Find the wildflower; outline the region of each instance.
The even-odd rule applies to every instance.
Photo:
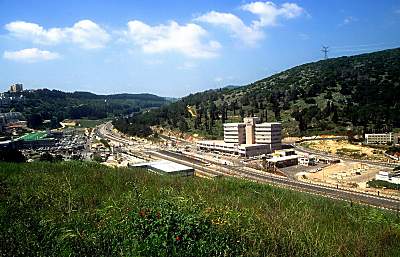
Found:
[[[180,236],[176,236],[176,240],[177,242],[181,241],[182,238]]]

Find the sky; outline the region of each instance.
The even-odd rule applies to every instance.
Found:
[[[221,0],[153,1],[57,0],[0,0],[0,91],[6,91],[12,83],[23,83],[25,89],[46,88],[67,91],[87,91],[104,94],[127,93],[150,93],[171,97],[181,97],[195,92],[232,85],[245,85],[289,68],[305,63],[323,59],[322,46],[329,46],[328,57],[359,54],[391,48],[400,47],[400,0],[339,0],[321,1],[311,0],[265,1]]]

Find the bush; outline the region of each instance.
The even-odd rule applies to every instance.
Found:
[[[21,163],[26,161],[26,158],[21,151],[14,149],[8,148],[6,149],[0,149],[0,161],[9,162]]]
[[[386,188],[395,190],[399,190],[400,189],[400,185],[399,185],[385,181],[379,180],[372,180],[367,182],[367,183],[370,187],[377,188]]]

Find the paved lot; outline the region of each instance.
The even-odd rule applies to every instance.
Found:
[[[314,166],[305,166],[299,165],[282,168],[280,170],[286,174],[289,178],[296,178],[296,174],[300,172],[309,172],[314,171],[317,169],[322,168],[327,166],[327,164],[318,164]]]

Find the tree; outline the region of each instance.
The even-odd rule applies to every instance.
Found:
[[[6,149],[0,149],[0,161],[9,162],[21,163],[26,161],[26,158],[21,151],[14,149],[8,148]]]
[[[178,123],[178,127],[181,133],[182,132],[187,132],[189,129],[188,125],[186,121],[187,120],[181,119]]]
[[[264,111],[265,115],[264,113],[265,118],[265,122],[268,122],[268,110],[266,107]]]
[[[98,154],[94,154],[92,157],[92,160],[96,162],[100,162],[99,163],[103,161],[102,157]]]
[[[43,162],[54,162],[54,158],[53,155],[49,154],[51,153],[46,152],[44,153],[40,156],[39,160]]]
[[[242,107],[240,110],[240,115],[241,119],[244,119],[245,115],[245,113]]]
[[[36,113],[35,114],[31,114],[33,115],[28,116],[27,123],[28,127],[35,129],[42,125],[43,119],[41,115]]]
[[[280,108],[279,106],[275,106],[273,110],[275,117],[276,120],[279,121],[281,120],[280,112]]]
[[[233,112],[234,115],[236,115],[237,104],[237,100],[235,100],[230,103],[230,107]]]
[[[51,119],[50,125],[52,129],[58,128],[60,127],[60,123],[58,121],[57,117],[54,117],[54,115]]]
[[[54,158],[54,162],[60,162],[64,160],[63,156],[59,154],[56,154]]]

